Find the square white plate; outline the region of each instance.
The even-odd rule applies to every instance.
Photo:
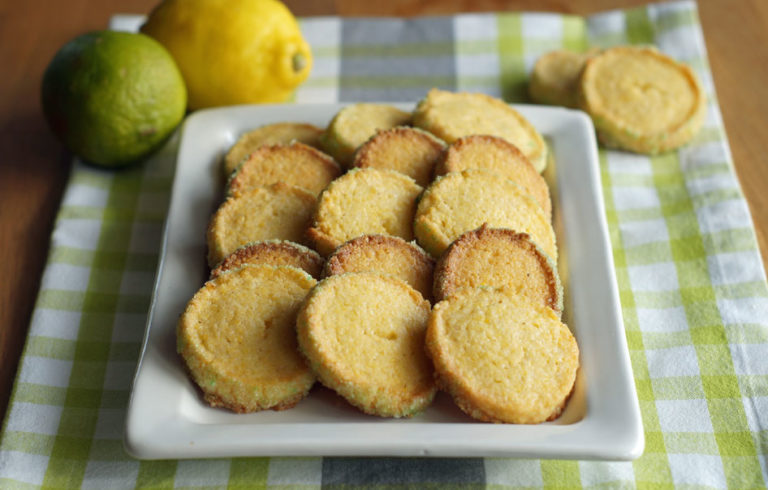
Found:
[[[184,124],[153,298],[128,410],[124,445],[130,454],[145,459],[174,458],[306,455],[407,456],[492,456],[629,460],[641,455],[644,445],[642,425],[624,332],[603,205],[597,150],[592,123],[583,112],[551,107],[515,106],[549,140],[556,164],[548,171],[555,212],[555,225],[561,255],[560,270],[566,286],[566,320],[579,342],[582,364],[572,398],[562,416],[555,421],[538,425],[487,424],[473,421],[457,409],[450,398],[442,392],[425,412],[410,419],[383,419],[360,413],[328,390],[317,387],[292,410],[237,414],[207,406],[185,373],[175,349],[175,324],[187,302],[206,280],[205,255],[205,229],[221,193],[220,163],[225,152],[244,131],[272,122],[301,121],[324,127],[343,104],[242,106],[201,111],[191,115]],[[399,104],[409,111],[413,105]]]

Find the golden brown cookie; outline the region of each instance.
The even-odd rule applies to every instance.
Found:
[[[399,126],[391,129],[379,131],[357,150],[352,166],[362,168],[374,168],[395,170],[411,177],[421,186],[427,186],[431,182],[433,170],[436,161],[445,148],[445,143],[429,133],[417,128]]]
[[[551,221],[552,209],[549,188],[544,178],[538,173],[525,155],[514,145],[502,138],[488,135],[471,135],[460,138],[450,145],[438,161],[435,167],[435,175],[440,176],[450,172],[454,172],[474,168],[487,169],[502,175],[518,184],[539,203],[547,216]]]
[[[374,273],[349,273],[328,277],[319,283],[309,294],[298,316],[297,325],[299,347],[320,381],[365,413],[385,417],[408,417],[423,410],[432,400],[436,392],[432,368],[424,350],[424,336],[431,305],[420,294],[401,280]]]
[[[296,316],[305,297],[317,281],[297,268],[281,266],[277,267],[262,264],[245,266],[223,274],[207,282],[193,297],[180,317],[177,327],[177,350],[184,360],[190,376],[201,389],[207,402],[213,407],[224,407],[239,413],[270,409],[279,410],[292,407],[308,393],[315,380],[315,376],[298,353],[295,329]]]
[[[351,272],[374,272],[392,276],[402,280],[421,293],[425,299],[431,300],[433,279],[434,261],[426,252],[413,242],[407,242],[401,238],[387,235],[363,235],[344,243],[328,258],[324,271],[325,276],[335,275]]]
[[[426,340],[427,351],[433,361],[439,386],[450,393],[457,405],[467,414],[481,421],[526,424],[534,424],[553,419],[560,415],[573,388],[579,363],[579,351],[576,341],[567,326],[560,321],[552,309],[503,290],[489,289],[466,289],[436,304],[429,319]]]
[[[490,287],[495,288],[503,287],[531,301],[551,308],[560,316],[563,306],[563,291],[555,264],[525,233],[518,233],[508,229],[490,228],[484,225],[478,229],[467,232],[454,241],[439,261],[435,270],[434,293],[436,301],[440,301],[464,288]]]
[[[566,50],[556,50],[548,52],[538,58],[531,73],[528,88],[530,98],[535,102],[542,104],[562,106],[572,108],[578,108],[578,98],[577,93],[580,74],[587,60],[599,52],[596,48],[584,53]]]
[[[283,240],[267,240],[250,243],[238,248],[224,259],[211,273],[211,279],[228,270],[235,269],[247,264],[255,264],[262,263],[275,266],[282,265],[300,268],[318,280],[321,276],[325,261],[316,251],[294,242]]]

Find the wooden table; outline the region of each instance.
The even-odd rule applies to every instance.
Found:
[[[71,156],[65,153],[46,127],[40,111],[39,87],[43,71],[54,54],[66,41],[86,31],[105,28],[113,13],[148,13],[158,0],[71,0],[64,2],[0,0],[0,146],[0,346],[0,419],[4,414],[46,259],[53,222],[70,169]],[[719,0],[699,0],[699,8],[718,96],[738,175],[751,209],[764,262],[768,255],[768,128],[765,123],[768,110],[768,2],[757,0],[730,2]],[[471,2],[459,0],[391,0],[387,2],[360,2],[356,0],[295,0],[285,2],[299,16],[326,15],[356,16],[365,15],[386,15],[405,16],[455,13],[463,11],[540,10],[584,14],[607,9],[622,8],[648,3],[641,0],[482,0]]]

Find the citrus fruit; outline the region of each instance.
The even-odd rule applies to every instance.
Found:
[[[44,73],[42,85],[42,107],[49,126],[70,151],[90,163],[110,167],[125,165],[141,159],[158,148],[183,118],[186,105],[186,91],[182,77],[171,55],[156,41],[145,35],[112,31],[98,31],[84,34],[67,43],[57,52]]]
[[[140,31],[160,41],[175,58],[185,79],[189,94],[189,108],[194,109],[215,106],[251,103],[282,102],[289,98],[296,87],[308,77],[313,61],[310,48],[302,36],[297,21],[287,7],[277,0],[166,0],[159,4],[149,15]]]

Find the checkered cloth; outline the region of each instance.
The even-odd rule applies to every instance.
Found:
[[[484,92],[513,101],[525,101],[526,76],[536,58],[547,50],[632,43],[651,44],[694,67],[703,80],[710,99],[707,124],[692,144],[677,152],[655,157],[601,150],[602,183],[626,331],[645,429],[646,453],[635,462],[606,462],[492,459],[346,458],[267,458],[179,461],[137,461],[125,454],[121,441],[127,400],[144,330],[173,175],[175,141],[144,166],[113,173],[75,164],[54,229],[50,254],[0,442],[0,488],[74,487],[105,488],[156,487],[342,487],[360,484],[383,488],[522,487],[555,486],[614,487],[687,486],[713,488],[763,487],[768,480],[768,290],[748,209],[733,170],[694,3],[680,2],[581,17],[546,14],[489,13],[413,19],[304,18],[300,24],[317,57],[312,76],[297,92],[295,102],[416,101],[431,87]]]

